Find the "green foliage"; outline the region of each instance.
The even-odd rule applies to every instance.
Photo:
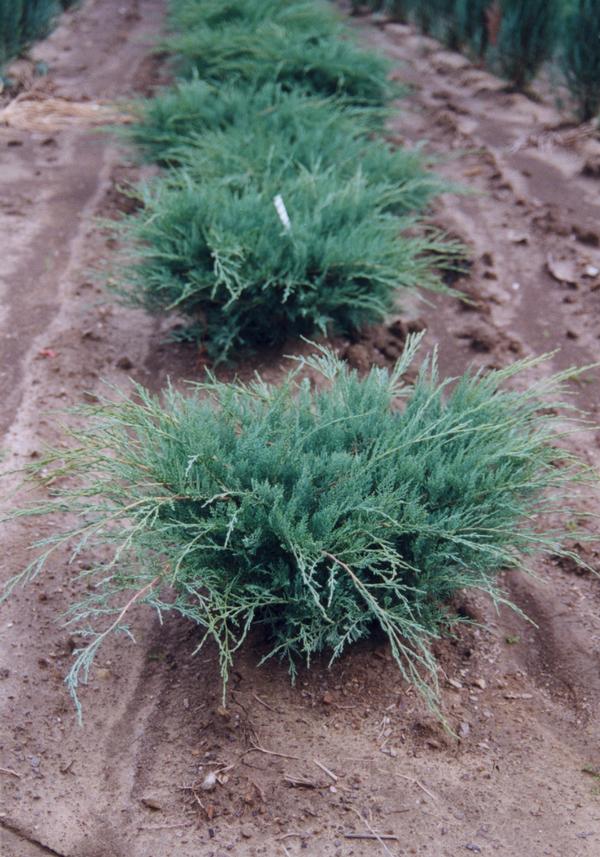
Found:
[[[214,82],[235,82],[250,83],[255,86],[276,81],[287,89],[300,88],[311,94],[342,96],[359,104],[379,106],[386,103],[395,91],[388,80],[389,63],[374,54],[359,50],[333,14],[323,3],[311,1],[286,3],[282,0],[269,0],[268,16],[261,0],[244,0],[240,3],[224,3],[210,2],[205,5],[184,0],[175,4],[173,22],[177,32],[167,43],[168,49],[176,55],[181,72],[186,76],[196,71],[201,78]]]
[[[461,49],[478,59],[486,59],[493,69],[504,75],[515,87],[523,89],[532,81],[542,64],[551,58],[559,38],[564,40],[564,65],[572,90],[581,106],[582,115],[590,116],[592,111],[597,110],[600,99],[598,95],[598,0],[495,0],[427,0],[399,0],[398,18],[404,21],[408,17],[425,33],[439,39],[452,49]],[[372,5],[379,10],[386,9],[393,15],[394,3],[378,0]],[[499,33],[490,33],[490,15],[495,10]],[[569,30],[562,27],[564,20],[570,17]]]
[[[434,32],[441,41],[452,50],[458,50],[460,46],[460,36],[456,12],[456,0],[436,0],[432,4],[434,12]]]
[[[137,244],[139,257],[126,276],[128,299],[156,312],[175,309],[190,318],[213,357],[222,358],[238,347],[283,343],[288,336],[309,335],[329,330],[348,331],[382,318],[393,308],[398,288],[441,287],[431,270],[433,252],[444,262],[455,250],[434,236],[402,238],[401,231],[415,222],[399,217],[390,210],[407,205],[404,188],[372,183],[360,170],[342,181],[338,170],[292,170],[289,175],[279,166],[255,182],[217,175],[197,181],[183,168],[146,188],[143,209],[124,223],[132,241]],[[276,210],[274,200],[280,194],[292,224],[287,229]]]
[[[476,57],[481,58],[485,56],[488,45],[488,34],[486,13],[492,4],[492,0],[455,0],[455,8],[456,24],[459,42],[468,52]]]
[[[444,186],[439,178],[423,170],[422,157],[418,151],[392,148],[382,140],[366,138],[362,127],[326,104],[321,111],[314,103],[304,116],[301,111],[293,112],[299,101],[293,98],[290,103],[246,126],[236,124],[225,131],[210,132],[192,138],[189,145],[176,151],[175,156],[183,168],[186,177],[180,180],[179,174],[172,174],[171,182],[186,184],[190,178],[199,183],[211,179],[220,180],[235,192],[242,192],[251,184],[274,195],[279,192],[286,182],[305,172],[317,175],[326,171],[333,173],[340,184],[350,181],[358,174],[364,178],[374,199],[381,210],[400,214],[420,211]]]
[[[0,63],[3,63],[18,53],[22,45],[21,19],[22,5],[11,0],[0,0]]]
[[[38,2],[26,2],[24,5],[24,11],[22,21],[22,35],[23,41],[27,44],[48,34],[54,19],[60,10],[58,3],[53,0],[38,0]]]
[[[303,171],[313,172],[334,169],[340,183],[351,179],[359,170],[371,185],[380,187],[383,201],[393,189],[390,205],[397,214],[421,210],[435,193],[443,189],[442,181],[423,169],[423,158],[418,150],[397,149],[370,135],[372,126],[380,123],[377,115],[346,106],[333,99],[320,100],[295,92],[287,93],[275,84],[254,92],[234,87],[221,90],[217,99],[213,87],[196,80],[141,106],[141,123],[128,131],[141,149],[164,164],[183,166],[186,173],[185,184],[190,177],[199,182],[219,178],[232,189],[240,191],[249,183],[268,188],[274,195],[280,191],[282,181]],[[169,182],[180,182],[177,173]]]
[[[438,38],[454,50],[458,47],[458,34],[455,8],[457,0],[389,0],[382,4],[391,15],[399,20],[412,19],[423,32]]]
[[[36,39],[43,38],[49,31],[53,20],[60,10],[60,6],[57,0],[0,0],[0,64],[4,63],[16,55]]]
[[[299,87],[281,78],[281,65],[265,64],[266,83],[252,73],[230,81],[230,67],[218,60],[208,80],[201,80],[196,66],[192,79],[137,107],[139,121],[128,133],[147,156],[173,168],[143,192],[143,209],[125,225],[140,255],[126,276],[128,298],[153,311],[175,310],[191,319],[191,332],[205,341],[211,355],[222,359],[239,346],[281,343],[290,335],[324,333],[330,328],[345,331],[382,318],[393,307],[396,288],[440,287],[430,270],[432,259],[443,265],[456,249],[442,246],[437,235],[403,238],[401,232],[417,224],[407,213],[421,210],[442,184],[424,171],[421,154],[394,149],[371,133],[384,127],[383,90],[373,100],[363,88],[369,57],[354,55],[349,72],[334,62],[344,86],[306,86],[307,77],[323,68],[298,48]],[[308,30],[313,48],[327,32],[326,62],[338,57],[337,50],[357,50],[342,40],[336,19],[324,4],[270,0],[268,23],[263,5],[255,0],[233,3],[179,1],[173,5],[173,25],[184,31],[171,42],[181,52],[184,38],[205,64],[232,34],[243,32],[251,52],[272,48],[263,28],[271,27],[290,58]],[[277,212],[273,201],[280,196],[292,221],[289,229]],[[387,86],[381,66],[377,85]],[[211,48],[200,48],[199,32]]]
[[[563,43],[563,66],[569,88],[576,101],[580,118],[586,121],[596,116],[600,110],[600,0],[577,0],[574,10],[567,20]]]
[[[235,80],[260,84],[275,79],[287,88],[297,87],[320,95],[339,95],[365,105],[384,105],[394,91],[387,79],[388,63],[380,57],[360,51],[347,40],[314,38],[308,33],[304,39],[264,21],[256,30],[249,30],[244,27],[231,27],[219,35],[208,29],[194,31],[173,40],[170,46],[181,56],[183,69],[189,71],[194,69],[204,78],[215,81],[228,81]]]
[[[531,82],[544,62],[551,57],[556,43],[557,29],[561,15],[561,0],[502,0],[502,16],[498,39],[493,52],[493,60],[502,75],[508,79],[516,88],[523,89]]]
[[[408,16],[416,1],[417,0],[385,0],[384,7],[385,12],[393,19],[400,22],[405,22],[408,18]]]
[[[329,36],[339,28],[339,20],[331,6],[319,0],[253,0],[176,0],[170,0],[169,15],[171,29],[177,32],[184,32],[199,27],[217,28],[241,25],[255,29],[265,20],[291,31],[308,32],[315,36]]]
[[[417,25],[425,34],[430,35],[434,22],[434,10],[435,0],[433,0],[432,4],[431,0],[423,0],[423,2],[417,2],[414,7],[413,16]]]
[[[31,464],[31,478],[47,480],[55,496],[45,505],[16,514],[72,514],[80,518],[74,530],[54,533],[37,545],[43,552],[18,579],[30,579],[52,564],[53,550],[66,544],[76,557],[91,548],[86,560],[102,557],[89,572],[89,596],[71,609],[70,622],[85,634],[67,681],[74,695],[102,642],[112,632],[123,632],[132,604],[147,603],[161,614],[172,612],[196,622],[204,633],[198,648],[210,637],[217,643],[225,682],[235,653],[253,626],[262,627],[270,656],[286,658],[293,676],[299,664],[324,651],[334,660],[354,642],[382,631],[404,676],[434,700],[436,664],[429,645],[455,619],[447,602],[462,587],[478,588],[502,601],[495,579],[500,569],[523,566],[523,557],[539,551],[560,552],[560,533],[546,530],[542,513],[565,509],[561,487],[582,471],[557,444],[547,406],[562,410],[554,399],[567,373],[522,393],[503,389],[505,381],[535,361],[488,374],[468,374],[453,384],[438,381],[435,358],[426,360],[412,388],[401,382],[419,342],[413,339],[392,373],[375,368],[362,380],[327,351],[306,360],[277,388],[258,380],[249,385],[220,383],[211,377],[189,397],[167,390],[163,404],[139,386],[135,401],[106,402],[92,411],[93,422],[74,432],[74,443]],[[306,367],[326,385],[314,385],[298,376]]]
[[[338,140],[341,133],[348,134],[350,147],[353,140],[359,137],[364,138],[374,130],[382,131],[386,111],[360,108],[346,104],[339,99],[309,97],[298,91],[285,92],[279,84],[266,84],[256,89],[248,86],[212,84],[193,78],[135,105],[133,109],[139,122],[125,128],[125,133],[142,151],[147,158],[165,165],[177,163],[190,142],[198,143],[205,134],[215,132],[280,135],[286,130],[287,146],[297,139],[302,139],[309,145],[323,144],[324,129],[333,130]],[[288,153],[276,153],[281,157],[292,156]],[[266,146],[269,141],[263,140],[258,144]],[[338,152],[338,158],[344,156],[345,152]]]
[[[417,0],[370,0],[366,3],[361,3],[360,0],[352,0],[351,6],[352,14],[358,13],[367,7],[370,12],[380,13],[383,12],[395,20],[400,21],[405,21],[408,12]]]

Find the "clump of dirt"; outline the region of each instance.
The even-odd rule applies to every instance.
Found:
[[[389,324],[373,325],[356,334],[351,341],[346,343],[340,341],[338,345],[338,352],[340,356],[361,373],[367,373],[372,366],[388,366],[395,363],[403,352],[407,337],[411,334],[420,332],[426,329],[426,323],[420,318],[408,320],[399,317]]]
[[[110,185],[104,197],[99,213],[101,217],[111,220],[120,221],[122,217],[135,213],[143,206],[134,185],[140,180],[140,167],[119,165],[111,172]]]
[[[600,178],[600,155],[592,155],[587,158],[581,170],[581,174],[586,177],[596,178],[596,179]]]

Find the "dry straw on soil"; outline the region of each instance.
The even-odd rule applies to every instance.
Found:
[[[133,121],[133,116],[120,111],[111,104],[88,101],[77,101],[30,92],[16,97],[0,110],[0,125],[31,132],[43,132],[59,131],[64,128],[74,126],[90,127],[129,123]]]

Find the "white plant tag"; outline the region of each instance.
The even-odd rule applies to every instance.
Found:
[[[282,196],[278,194],[274,197],[273,202],[280,220],[287,232],[291,230],[291,222],[284,202]]]

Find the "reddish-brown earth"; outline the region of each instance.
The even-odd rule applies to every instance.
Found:
[[[377,643],[355,649],[330,669],[319,663],[292,688],[284,667],[272,663],[257,670],[261,641],[246,644],[236,664],[227,710],[222,709],[215,653],[191,657],[196,630],[178,619],[160,626],[142,607],[135,617],[138,646],[119,640],[106,645],[83,693],[84,725],[79,728],[63,682],[73,642],[55,620],[82,586],[75,569],[56,557],[42,578],[0,608],[0,856],[143,857],[305,854],[317,857],[382,854],[451,857],[472,853],[527,857],[597,857],[600,849],[600,743],[600,582],[554,562],[538,563],[539,580],[514,572],[504,580],[510,596],[536,624],[503,609],[497,615],[485,598],[466,593],[461,608],[486,626],[465,629],[438,647],[446,716],[459,737],[448,735],[400,679],[384,645]],[[537,374],[600,360],[600,276],[589,272],[600,267],[600,181],[590,168],[600,151],[600,142],[564,127],[554,107],[505,92],[500,81],[402,26],[375,27],[359,22],[365,41],[397,61],[396,76],[412,86],[389,130],[393,138],[442,156],[439,172],[475,193],[442,197],[431,219],[466,242],[474,264],[460,285],[474,300],[469,306],[445,297],[410,309],[427,321],[429,345],[439,344],[443,373],[455,373],[467,364],[502,365],[521,356],[561,348]],[[194,349],[164,345],[162,326],[139,312],[119,307],[97,287],[91,271],[114,252],[114,242],[93,218],[117,215],[124,200],[117,187],[140,174],[110,137],[77,127],[47,135],[0,128],[2,314],[0,318],[0,384],[2,448],[9,465],[21,466],[46,443],[64,441],[55,411],[99,394],[103,378],[126,389],[129,375],[158,391],[168,375],[178,383],[200,374]],[[148,88],[161,72],[147,56],[165,10],[162,0],[87,0],[34,54],[48,63],[55,94],[113,100]],[[335,341],[347,358],[360,368],[395,359],[404,329],[393,322],[352,343]],[[31,541],[58,523],[41,521],[13,524],[3,531],[3,576],[23,568]],[[596,414],[599,385],[597,370],[573,391],[576,402]],[[276,381],[289,349],[255,358],[241,372],[259,369]],[[591,465],[600,455],[594,433],[569,441]],[[214,769],[222,772],[214,792],[192,788]],[[349,839],[345,834],[373,829],[398,839]],[[598,564],[596,553],[586,547],[588,562]]]

